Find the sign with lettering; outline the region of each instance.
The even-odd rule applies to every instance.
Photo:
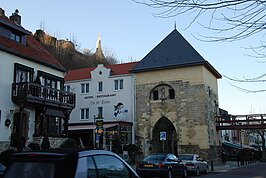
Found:
[[[166,139],[166,132],[160,132],[160,141],[165,141]]]

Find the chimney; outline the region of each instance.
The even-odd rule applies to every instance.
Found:
[[[5,13],[4,8],[3,10],[0,6],[0,16],[5,17]]]
[[[17,8],[13,14],[12,12],[12,15],[8,18],[11,20],[15,22],[16,24],[21,25],[21,16],[17,13],[19,13],[19,11]]]

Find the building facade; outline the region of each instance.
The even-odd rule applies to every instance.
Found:
[[[136,80],[136,119],[137,123],[136,138],[137,142],[140,146],[143,155],[156,152],[172,152],[176,154],[183,153],[197,153],[206,159],[209,158],[214,159],[219,157],[219,150],[220,146],[219,139],[219,135],[216,129],[215,117],[219,111],[218,100],[218,88],[217,81],[221,76],[182,36],[175,28],[170,34],[166,37],[136,65],[131,72],[135,74]]]
[[[70,136],[81,142],[85,146],[89,148],[99,148],[112,150],[121,148],[114,148],[115,142],[119,142],[122,150],[124,145],[134,143],[134,132],[135,118],[134,114],[135,108],[135,99],[134,76],[128,71],[133,68],[136,63],[132,63],[118,64],[105,66],[100,63],[97,67],[71,70],[68,73],[65,77],[65,89],[76,94],[77,100],[76,107],[70,115],[69,128]]]
[[[1,93],[0,98],[0,140],[1,150],[11,147],[14,147],[21,151],[25,141],[40,143],[42,137],[47,134],[51,138],[58,138],[67,137],[68,117],[71,111],[75,106],[75,95],[73,94],[64,92],[63,88],[64,84],[64,75],[66,71],[64,67],[48,52],[35,40],[32,34],[21,26],[21,17],[16,10],[9,18],[5,16],[4,10],[0,8],[0,58],[1,62],[0,69],[0,89]]]

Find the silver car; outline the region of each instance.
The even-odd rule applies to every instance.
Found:
[[[192,173],[198,176],[201,173],[205,173],[207,174],[209,170],[208,163],[201,158],[198,154],[179,154],[178,157],[178,159],[182,161],[182,163],[186,165],[188,173]]]
[[[136,172],[119,156],[112,152],[103,150],[86,150],[64,149],[50,149],[52,150],[26,152],[13,154],[10,159],[9,164],[4,174],[4,178],[63,178],[103,178],[112,177],[135,178],[139,178]]]

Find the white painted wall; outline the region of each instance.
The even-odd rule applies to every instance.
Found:
[[[114,117],[114,106],[120,102],[124,104],[124,109],[128,110],[128,112],[124,114],[127,116],[122,120],[134,123],[134,80],[133,76],[129,74],[125,75],[115,76],[110,76],[110,69],[105,68],[103,65],[99,65],[95,70],[91,72],[91,79],[76,81],[66,82],[65,85],[69,85],[71,90],[69,91],[76,94],[76,105],[75,109],[71,112],[70,117],[70,123],[86,123],[90,122],[90,123],[94,121],[94,116],[98,116],[98,107],[103,107],[103,114],[104,122],[109,121],[114,121],[121,120]],[[81,108],[89,108],[89,120],[81,120],[80,111]],[[115,91],[114,86],[114,81],[119,79],[123,79],[124,89],[122,90]],[[89,89],[89,93],[81,94],[81,83],[89,83],[90,88]],[[99,80],[103,82],[103,92],[98,92],[98,84]],[[132,131],[134,132],[134,128]]]
[[[13,116],[14,115],[10,114],[10,109],[14,111],[19,109],[19,106],[15,105],[11,100],[12,96],[12,86],[14,75],[14,63],[18,63],[29,67],[34,68],[35,74],[36,75],[37,74],[37,70],[43,71],[62,78],[64,77],[64,72],[59,71],[40,64],[18,57],[2,51],[0,51],[0,58],[1,62],[0,69],[0,108],[1,112],[0,129],[0,141],[10,141],[10,137],[12,130],[12,123],[11,123],[10,127],[6,127],[5,124],[5,120],[9,118],[12,121]],[[34,132],[34,126],[35,112],[34,108],[25,108],[26,111],[30,113],[29,131],[28,138],[29,136],[29,141],[32,141],[32,137]]]

